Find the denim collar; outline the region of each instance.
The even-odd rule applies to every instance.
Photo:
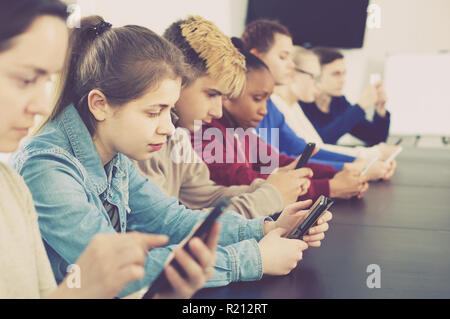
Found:
[[[92,187],[97,193],[98,195],[104,192],[107,188],[111,181],[111,175],[107,176],[99,154],[94,144],[91,136],[87,128],[73,104],[71,104],[65,108],[57,121],[62,123],[62,129],[67,136],[74,155],[87,172],[87,178]],[[118,153],[111,161],[110,163],[117,168],[116,172],[122,172],[120,165],[120,157]],[[108,172],[112,173],[112,167]]]

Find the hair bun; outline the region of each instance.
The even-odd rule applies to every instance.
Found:
[[[237,49],[241,51],[245,50],[244,45],[244,43],[240,38],[236,37],[232,37],[231,40],[233,44]]]
[[[97,36],[98,36],[104,33],[104,32],[112,27],[112,24],[105,21],[101,21],[93,27],[93,29],[95,32]]]

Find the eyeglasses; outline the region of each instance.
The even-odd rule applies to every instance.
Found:
[[[320,76],[303,70],[298,68],[294,68],[294,70],[300,73],[306,74],[310,76],[311,78],[312,79],[316,81],[318,80]]]

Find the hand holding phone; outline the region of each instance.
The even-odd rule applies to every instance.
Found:
[[[364,176],[370,168],[378,159],[378,157],[376,157],[372,159],[363,170],[360,174],[360,177]]]
[[[321,195],[314,204],[309,210],[307,216],[304,220],[300,220],[295,224],[293,226],[287,233],[286,237],[288,238],[301,239],[308,231],[317,221],[331,206],[335,202],[330,199],[322,195]]]
[[[194,237],[198,237],[205,242],[211,229],[216,221],[230,203],[230,199],[227,197],[223,197],[211,212],[207,216],[205,219],[197,223],[193,228],[191,232],[178,246],[184,250],[195,259],[196,259],[189,247],[188,242]],[[165,273],[164,268],[152,283],[146,293],[144,294],[143,299],[147,299],[152,298],[159,292],[170,288],[170,284]],[[176,256],[173,251],[167,259],[165,265],[165,269],[170,263],[181,276],[185,275],[184,270],[174,257]]]
[[[298,169],[304,167],[307,163],[310,158],[311,157],[316,145],[315,143],[308,143],[301,155],[301,156],[297,164],[295,169]]]
[[[391,162],[395,159],[398,154],[402,151],[402,147],[400,146],[399,148],[390,155],[388,159],[386,159],[385,163],[389,164]]]

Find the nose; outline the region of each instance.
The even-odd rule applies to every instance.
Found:
[[[208,113],[209,115],[215,119],[220,119],[222,116],[222,97],[219,96],[214,102],[211,108]]]
[[[258,114],[264,117],[266,116],[268,112],[267,111],[267,105],[266,103],[262,103],[262,105],[258,110]]]
[[[295,67],[295,65],[292,59],[288,59],[288,66],[290,70],[294,71]]]
[[[45,82],[41,85],[37,86],[33,94],[29,104],[27,108],[27,112],[33,115],[37,115],[46,116],[49,114],[50,110],[49,103],[49,99],[51,88],[50,84]]]
[[[165,113],[164,116],[162,116],[160,121],[156,130],[157,134],[167,136],[169,136],[173,134],[175,130],[175,126],[173,125],[172,120],[170,113],[171,112],[163,112]]]

